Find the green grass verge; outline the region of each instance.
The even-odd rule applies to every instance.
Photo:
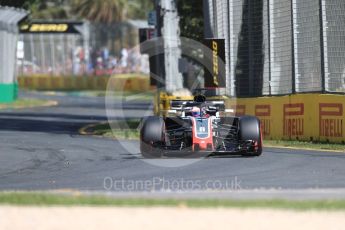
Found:
[[[139,125],[140,121],[138,120],[126,120],[124,121],[115,121],[111,123],[111,126],[109,123],[103,124],[95,124],[97,125],[91,127],[87,130],[86,131],[91,134],[94,135],[106,137],[111,138],[126,139],[130,139],[136,140],[134,139],[139,139],[139,130],[138,132],[137,128]]]
[[[8,103],[0,103],[0,109],[11,109],[26,108],[37,107],[41,106],[45,106],[52,101],[37,99],[22,98],[15,101],[16,102]]]
[[[125,101],[152,101],[155,95],[154,92],[111,92],[113,93],[108,93],[108,95],[113,97],[116,99],[121,99]],[[95,90],[97,91],[77,91],[71,92],[68,94],[73,95],[79,96],[98,97],[105,97],[107,94],[107,92],[105,91],[99,91]]]
[[[329,150],[336,151],[345,152],[345,146],[344,144],[340,144],[323,142],[314,142],[298,141],[278,140],[264,140],[264,146],[269,147],[280,147],[299,148],[307,149],[320,150]]]
[[[149,207],[160,206],[175,207],[182,206],[198,208],[222,207],[229,208],[264,208],[283,209],[306,210],[345,210],[345,200],[318,200],[302,201],[280,200],[230,200],[208,199],[150,199],[142,198],[122,199],[103,196],[61,194],[46,193],[24,192],[2,192],[0,195],[0,204],[4,205],[41,206],[51,206],[55,205],[74,206],[130,206],[140,206]]]

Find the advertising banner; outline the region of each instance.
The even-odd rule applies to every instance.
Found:
[[[204,56],[206,66],[204,66],[205,74],[205,88],[222,88],[226,87],[225,74],[225,40],[223,39],[205,39],[204,41],[204,45],[210,49],[205,49]]]
[[[32,22],[28,24],[24,24],[20,26],[19,32],[22,33],[66,33],[79,34],[80,32],[77,28],[83,25],[83,22],[61,22],[55,21],[57,22],[51,21],[40,21],[38,22]]]
[[[345,95],[315,94],[298,94],[294,95],[269,97],[245,98],[228,99],[226,107],[236,110],[234,115],[238,116],[247,115],[254,115],[260,118],[262,134],[265,139],[274,139],[316,141],[343,143],[345,142],[345,119],[344,115],[345,99]]]

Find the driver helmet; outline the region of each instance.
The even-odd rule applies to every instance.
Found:
[[[201,113],[200,112],[200,108],[197,107],[193,107],[191,111],[192,112],[192,116],[195,117],[200,117]]]

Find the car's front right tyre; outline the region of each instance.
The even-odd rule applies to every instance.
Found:
[[[164,121],[162,117],[154,116],[151,116],[144,118],[142,122],[142,127],[140,131],[140,149],[141,153],[144,158],[157,158],[161,157],[163,152],[161,147],[160,149],[160,147],[164,145],[164,136],[165,125]]]

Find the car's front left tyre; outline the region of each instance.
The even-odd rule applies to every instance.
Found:
[[[249,140],[253,142],[253,146],[250,146],[249,150],[243,153],[242,155],[245,156],[260,156],[262,153],[263,146],[262,141],[262,135],[260,126],[260,122],[258,118],[253,116],[242,116],[244,117],[240,117],[239,124],[239,138],[242,142],[243,141]]]

